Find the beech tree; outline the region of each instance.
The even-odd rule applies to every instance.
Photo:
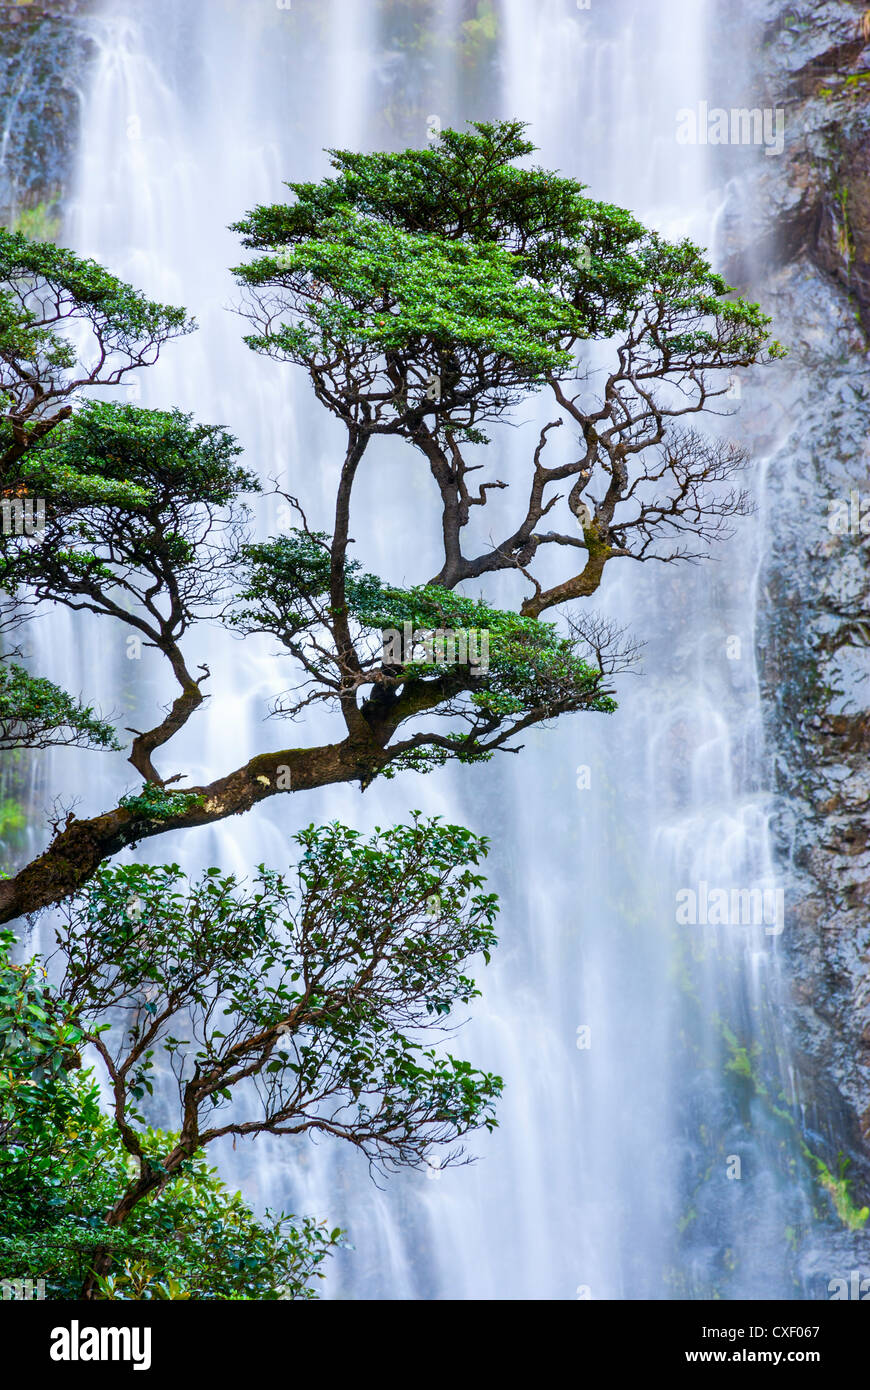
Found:
[[[229,1193],[200,1148],[153,1192],[149,1200],[136,1202],[123,1223],[110,1221],[120,1201],[141,1175],[141,1163],[124,1143],[113,1115],[105,1111],[100,1082],[82,1058],[83,1032],[76,1022],[76,1007],[51,989],[39,958],[13,965],[14,932],[0,929],[0,1277],[14,1288],[25,1271],[37,1271],[48,1299],[74,1299],[82,1296],[118,1299],[280,1299],[313,1297],[312,1281],[324,1277],[319,1266],[340,1240],[341,1232],[309,1219],[270,1213],[258,1219],[239,1193]],[[150,1153],[171,1152],[176,1137],[148,1126],[141,1136]],[[7,1284],[5,1297],[28,1297],[26,1286],[11,1295]]]
[[[209,1176],[202,1154],[221,1137],[322,1134],[352,1144],[378,1170],[462,1161],[463,1136],[493,1125],[501,1081],[449,1052],[450,1011],[476,997],[470,962],[490,959],[496,905],[477,870],[487,843],[463,828],[418,818],[365,839],[345,826],[310,827],[296,836],[300,861],[286,872],[261,864],[249,884],[213,868],[191,884],[176,865],[108,864],[115,854],[148,839],[243,813],[270,796],[481,761],[520,746],[524,731],[570,713],[614,711],[614,678],[633,658],[633,640],[585,609],[609,562],[697,560],[749,504],[734,480],[744,455],[690,423],[728,390],[731,372],[781,355],[759,306],[737,299],[694,244],[666,242],[624,210],[590,199],[578,182],[519,162],[534,152],[519,121],[443,131],[436,147],[386,155],[331,151],[332,177],[288,185],[292,201],[253,209],[235,225],[250,258],[236,268],[251,349],[306,375],[315,399],[344,429],[343,456],[328,530],[310,526],[304,500],[282,489],[296,524],[262,542],[250,536],[246,504],[263,486],[224,426],[99,397],[195,326],[183,309],[154,304],[89,260],[0,229],[0,750],[42,750],[62,743],[127,757],[142,784],[96,815],[58,819],[46,850],[0,880],[0,923],[56,907],[54,959],[14,963],[11,933],[0,934],[0,1184],[0,1264],[34,1251],[56,1274],[54,1288],[99,1297],[301,1297],[340,1232],[284,1216],[264,1224]],[[189,664],[188,632],[210,621],[278,643],[292,673],[274,693],[273,714],[294,720],[314,706],[329,711],[335,734],[324,744],[271,747],[193,787],[172,753],[172,740],[201,709],[217,671]],[[144,730],[129,730],[29,667],[24,647],[29,619],[53,605],[107,619],[163,656],[178,693]],[[402,587],[364,569],[351,541],[355,488],[379,436],[396,436],[429,478],[443,545],[438,570]],[[483,551],[471,544],[473,510],[512,490],[498,474],[490,433],[536,393],[552,402],[509,521]],[[231,1258],[190,1228],[190,1203],[229,1225]],[[526,589],[514,611],[492,606],[485,576],[515,573]],[[176,1127],[154,1129],[151,1093],[175,1073]],[[542,556],[560,556],[563,577],[545,583]],[[179,1238],[182,1254],[160,1255],[160,1231]],[[553,457],[560,428],[572,446]],[[96,1073],[111,1101],[102,1109]]]
[[[345,826],[310,827],[294,838],[302,854],[292,878],[261,865],[249,886],[213,868],[191,884],[176,865],[103,868],[61,910],[54,955],[45,962],[52,985],[33,990],[42,962],[0,970],[0,1054],[30,1049],[30,1083],[58,1109],[57,1078],[81,1068],[83,1049],[92,1048],[109,1095],[111,1132],[134,1171],[100,1192],[107,1207],[87,1213],[85,1297],[92,1297],[119,1250],[119,1235],[147,1199],[171,1191],[203,1149],[221,1137],[248,1138],[261,1134],[326,1136],[351,1143],[380,1171],[421,1166],[433,1148],[445,1148],[439,1168],[461,1161],[460,1139],[474,1128],[493,1128],[501,1078],[477,1070],[447,1049],[450,1010],[480,993],[465,968],[476,955],[489,960],[497,905],[477,870],[487,843],[463,828],[417,819],[366,839]],[[0,1079],[0,1194],[17,1195],[23,1156],[32,1161],[32,1095]],[[178,1122],[170,1135],[153,1128],[144,1112],[159,1077],[175,1074]],[[49,1255],[67,1247],[74,1236],[42,1215],[42,1245]],[[317,1227],[303,1228],[305,1250],[318,1249]],[[66,1086],[67,1108],[78,1113]]]
[[[183,310],[155,304],[73,253],[0,231],[0,453],[3,495],[45,500],[45,531],[0,537],[0,573],[6,625],[15,629],[46,604],[90,611],[132,630],[165,656],[179,691],[171,707],[130,740],[127,757],[143,780],[142,789],[96,815],[67,821],[42,854],[0,884],[0,921],[38,910],[76,893],[117,851],[148,838],[240,814],[267,797],[442,765],[477,762],[516,746],[524,731],[565,714],[614,709],[613,678],[630,657],[630,645],[573,603],[595,594],[607,563],[698,558],[748,504],[733,476],[745,461],[738,447],[707,438],[688,424],[727,392],[729,373],[781,355],[760,307],[737,298],[691,242],[669,243],[620,208],[592,200],[572,178],[516,163],[534,152],[520,121],[443,131],[436,147],[387,155],[331,151],[333,175],[317,183],[291,183],[292,201],[252,209],[236,226],[250,258],[236,270],[250,324],[249,347],[306,374],[315,399],[343,425],[346,442],[330,532],[310,529],[302,500],[288,496],[299,523],[285,534],[253,545],[244,532],[244,499],[259,487],[227,431],[180,414],[84,398],[153,360],[166,343],[194,327]],[[275,693],[276,713],[291,715],[315,701],[334,711],[335,737],[321,746],[266,747],[242,766],[218,768],[208,785],[178,787],[186,772],[171,762],[171,739],[202,706],[204,684],[222,673],[189,669],[184,653],[185,632],[220,615],[241,633],[268,632],[287,650],[297,683]],[[376,436],[398,436],[432,478],[432,505],[440,511],[443,554],[439,570],[406,589],[362,570],[350,540],[355,484]],[[20,666],[5,673],[0,693],[3,746],[35,747],[73,739],[106,751],[121,738],[94,711]],[[486,434],[535,392],[550,396],[553,412],[529,456],[526,488],[504,533],[481,552],[465,542],[473,512],[504,487]],[[487,629],[488,669],[465,662],[387,653],[383,632],[409,624],[411,631]],[[509,569],[528,585],[518,612],[496,610],[475,584]],[[554,546],[564,562],[564,578],[545,586],[539,557]],[[574,440],[569,460],[547,463],[559,427]],[[587,350],[594,339],[608,366],[591,373]]]

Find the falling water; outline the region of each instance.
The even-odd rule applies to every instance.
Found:
[[[780,1017],[779,937],[754,928],[695,929],[675,923],[676,892],[700,885],[749,888],[776,883],[755,649],[764,507],[713,567],[611,566],[598,606],[646,641],[643,674],[624,678],[616,716],[585,715],[528,739],[523,754],[485,767],[404,779],[366,793],[345,787],[265,804],[240,821],[149,843],[147,857],[247,871],[256,863],[287,864],[292,831],[312,819],[340,818],[362,827],[395,822],[417,806],[492,836],[491,879],[503,902],[498,957],[482,979],[484,999],[460,1037],[464,1054],[507,1079],[499,1131],[470,1145],[478,1163],[438,1175],[402,1174],[377,1188],[356,1153],[266,1140],[221,1157],[255,1202],[321,1215],[346,1227],[355,1248],[332,1261],[327,1296],[401,1298],[629,1298],[801,1296],[796,1233],[811,1222]],[[292,372],[244,349],[228,267],[241,257],[227,224],[256,203],[280,198],[282,179],[322,176],[329,144],[370,147],[383,138],[383,109],[403,77],[375,0],[330,0],[303,24],[285,7],[231,0],[224,3],[110,0],[92,24],[96,48],[69,239],[156,298],[189,306],[202,326],[197,336],[172,346],[132,392],[145,406],[180,406],[236,432],[251,466],[306,498],[314,524],[327,527],[341,439]],[[601,14],[563,0],[501,0],[498,53],[486,112],[466,108],[454,50],[462,7],[444,3],[434,58],[414,95],[420,125],[394,131],[394,144],[423,143],[430,114],[446,125],[495,113],[527,119],[545,165],[559,168],[668,233],[713,243],[720,196],[704,151],[674,144],[674,111],[709,95],[706,0],[622,3]],[[235,644],[224,631],[202,630],[187,655],[212,669],[211,702],[164,754],[161,768],[201,782],[282,739],[281,726],[262,724],[269,701],[289,680],[267,641]],[[406,455],[383,444],[362,480],[353,523],[361,562],[393,582],[416,582],[434,569],[437,543],[426,476],[410,476]],[[157,660],[129,658],[124,635],[77,617],[75,629],[54,618],[44,627],[42,670],[136,722],[172,694]],[[97,812],[134,782],[128,766],[107,758],[98,782],[79,753],[58,751],[51,765],[52,790]],[[499,476],[520,481],[550,402],[532,402],[492,444]],[[256,517],[263,534],[288,522],[266,501]],[[738,1074],[746,1061],[764,1082],[756,1091]],[[731,637],[740,638],[740,659],[728,659]]]

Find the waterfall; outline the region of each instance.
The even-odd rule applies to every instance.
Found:
[[[247,872],[259,861],[286,866],[293,831],[310,820],[344,819],[362,828],[399,821],[413,808],[445,815],[493,838],[489,875],[503,902],[498,956],[482,975],[483,999],[459,1037],[462,1053],[507,1080],[499,1131],[469,1144],[477,1163],[443,1173],[401,1174],[375,1187],[361,1158],[331,1146],[261,1140],[221,1154],[222,1169],[256,1202],[321,1216],[346,1228],[354,1247],[331,1261],[326,1296],[357,1298],[682,1298],[802,1296],[796,1234],[813,1224],[782,1017],[781,938],[761,926],[705,928],[678,925],[674,907],[681,889],[772,889],[778,884],[755,652],[763,542],[763,460],[755,460],[759,512],[709,566],[612,565],[597,606],[646,641],[642,674],[623,678],[616,715],[586,715],[527,738],[523,754],[484,767],[405,777],[364,795],[348,786],[266,803],[240,821],[149,842],[147,858]],[[376,0],[330,0],[299,16],[285,5],[109,0],[92,21],[97,50],[84,117],[79,175],[68,227],[70,243],[160,300],[187,305],[202,325],[196,337],[171,346],[129,393],[146,406],[179,406],[238,434],[248,466],[285,481],[310,504],[310,520],[326,528],[341,439],[293,373],[246,350],[228,267],[242,258],[228,224],[256,203],[279,200],[282,181],[325,174],[324,145],[374,146],[398,65]],[[674,143],[674,113],[710,93],[708,0],[582,8],[568,0],[501,0],[489,108],[529,121],[541,163],[583,180],[593,196],[623,204],[664,233],[714,245],[722,194],[704,151]],[[262,719],[286,677],[270,643],[194,632],[187,660],[210,665],[212,698],[157,764],[207,781],[282,735]],[[437,546],[427,482],[399,450],[380,443],[361,483],[353,524],[361,562],[393,582],[417,582],[432,570]],[[79,616],[45,623],[40,669],[122,713],[122,726],[172,693],[157,659],[128,657],[123,635]],[[424,142],[429,115],[454,125],[477,117],[451,55],[464,10],[444,3],[439,42],[416,97],[419,127],[394,130],[394,144]],[[91,756],[60,749],[51,759],[51,789],[96,813],[136,782],[127,764],[107,757],[94,780]],[[552,402],[534,400],[493,443],[504,478],[522,479],[541,420],[556,417]],[[283,523],[269,499],[255,516],[262,535]],[[764,1091],[739,1084],[746,1065],[763,1078]]]

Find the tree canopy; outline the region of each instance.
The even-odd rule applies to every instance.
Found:
[[[322,1135],[350,1142],[379,1170],[420,1166],[437,1147],[446,1148],[440,1167],[462,1160],[457,1141],[475,1128],[493,1128],[501,1080],[454,1056],[449,1047],[450,1009],[479,995],[467,966],[475,956],[490,960],[497,906],[477,869],[488,845],[463,828],[417,817],[411,823],[364,838],[345,826],[310,827],[293,838],[301,852],[293,879],[260,865],[249,886],[213,867],[191,884],[177,865],[104,867],[62,910],[54,956],[15,967],[8,959],[9,933],[0,960],[0,1050],[13,1059],[12,1071],[0,1072],[0,1192],[11,1204],[0,1224],[0,1252],[20,1253],[19,1224],[59,1270],[81,1269],[87,1297],[121,1255],[155,1269],[154,1251],[146,1238],[176,1211],[186,1181],[207,1191],[202,1220],[225,1201],[200,1162],[201,1151],[221,1136]],[[263,1228],[235,1203],[233,1228],[262,1255],[266,1234],[308,1278],[324,1252],[322,1230],[310,1222],[291,1239],[284,1231],[287,1219]],[[143,1111],[161,1075],[176,1078],[178,1130],[169,1134],[154,1128]],[[92,1072],[76,1078],[85,1048],[93,1050],[112,1099],[110,1116],[102,1113]],[[203,1272],[198,1248],[186,1281],[227,1276],[226,1264]],[[63,1171],[68,1181],[51,1202]]]
[[[116,1120],[104,1110],[98,1076],[82,1063],[83,1034],[68,1003],[49,987],[39,961],[13,965],[14,936],[5,930],[0,939],[0,1276],[14,1285],[24,1270],[38,1270],[48,1298],[76,1299],[90,1283],[105,1299],[282,1299],[312,1297],[312,1280],[323,1276],[319,1265],[340,1240],[340,1231],[281,1213],[258,1219],[238,1193],[229,1193],[199,1149],[149,1202],[137,1202],[122,1226],[110,1219],[124,1193],[141,1177],[141,1164],[126,1145]],[[146,1127],[143,1143],[153,1153],[171,1151],[180,1137]],[[94,1272],[98,1258],[105,1273]]]
[[[154,303],[95,263],[51,243],[32,242],[22,233],[0,228],[0,468],[6,486],[20,457],[72,411],[71,401],[85,388],[117,386],[130,371],[153,365],[163,344],[196,328],[184,309]]]
[[[245,538],[245,500],[258,486],[229,433],[173,411],[150,411],[106,401],[69,405],[87,387],[111,386],[193,325],[183,310],[156,305],[74,254],[2,232],[0,265],[4,320],[0,351],[7,446],[3,477],[17,493],[46,498],[49,518],[41,535],[0,537],[0,563],[7,625],[50,603],[90,610],[124,624],[165,655],[180,690],[169,712],[134,739],[128,756],[146,784],[166,791],[158,818],[124,805],[66,827],[46,853],[0,887],[0,918],[7,920],[71,893],[125,843],[245,811],[265,797],[346,780],[366,786],[403,768],[485,760],[530,727],[565,713],[612,710],[615,676],[631,657],[631,645],[571,604],[594,594],[610,561],[698,558],[749,504],[732,477],[745,461],[739,448],[684,425],[726,393],[731,372],[782,354],[759,307],[737,297],[691,242],[669,243],[625,210],[593,200],[574,179],[520,162],[534,152],[520,121],[443,131],[435,147],[387,154],[331,151],[333,175],[316,183],[290,183],[291,201],[252,209],[236,226],[252,258],[236,268],[251,323],[248,345],[306,372],[316,398],[344,427],[346,442],[330,531],[313,530],[297,497],[298,526],[261,544]],[[155,757],[202,704],[207,671],[190,671],[181,644],[188,627],[221,613],[238,632],[272,632],[291,658],[286,689],[275,692],[275,713],[293,715],[313,700],[334,708],[339,724],[334,742],[265,751],[206,785],[169,793],[185,770],[156,765]],[[350,542],[354,486],[373,437],[398,435],[430,473],[444,541],[441,567],[408,590],[361,572]],[[544,391],[554,409],[529,458],[527,489],[512,523],[481,552],[468,550],[469,523],[504,481],[493,475],[480,446],[521,400]],[[485,627],[492,636],[491,670],[385,659],[378,628],[406,622]],[[495,610],[484,596],[455,591],[498,571],[513,571],[529,584],[519,614]],[[565,577],[545,586],[535,562],[550,547],[566,562]],[[566,461],[546,462],[555,429],[568,428],[577,445]],[[84,320],[99,354],[83,358],[68,329]],[[597,339],[611,365],[590,376],[584,354]]]
[[[296,836],[296,866],[259,866],[247,882],[216,867],[190,882],[176,865],[108,862],[142,841],[235,816],[276,795],[485,761],[565,714],[615,712],[616,676],[634,661],[635,639],[586,608],[611,562],[698,560],[750,504],[734,477],[747,461],[738,445],[702,434],[698,419],[728,392],[732,372],[782,355],[760,306],[739,299],[691,241],[669,242],[623,209],[591,199],[582,183],[527,162],[535,150],[518,120],[443,131],[434,147],[386,154],[331,150],[332,175],[315,183],[289,183],[289,200],[252,209],[235,225],[249,258],[235,268],[250,348],[305,376],[315,399],[342,427],[340,466],[328,523],[311,526],[305,501],[274,481],[294,520],[277,535],[254,537],[249,505],[264,486],[229,430],[172,408],[146,410],[105,395],[195,326],[184,309],[157,304],[75,253],[0,230],[0,504],[40,503],[40,524],[0,527],[0,750],[24,752],[70,743],[109,757],[123,748],[138,780],[112,807],[61,823],[40,855],[0,876],[0,923],[57,908],[53,962],[15,962],[4,936],[0,973],[0,1115],[0,1269],[39,1249],[59,1297],[78,1286],[85,1297],[300,1297],[341,1235],[305,1218],[258,1218],[207,1169],[202,1151],[220,1137],[321,1134],[351,1143],[378,1170],[461,1160],[464,1135],[493,1127],[502,1081],[452,1054],[450,1014],[477,996],[473,962],[490,960],[496,904],[478,871],[487,843],[464,828],[418,818],[365,839],[346,825],[311,826]],[[227,671],[189,665],[189,632],[203,623],[220,623],[243,641],[265,634],[280,651],[271,714],[295,722],[315,706],[332,720],[328,741],[272,746],[194,786],[172,743]],[[176,697],[136,731],[33,670],[23,646],[31,617],[57,606],[107,619],[159,653],[171,671]],[[394,437],[425,475],[442,545],[437,570],[403,580],[366,571],[352,537],[356,482],[377,465],[377,438]],[[552,415],[530,447],[519,495],[497,474],[498,432],[533,395],[548,399]],[[150,1107],[156,1078],[172,1072],[176,1085],[174,1123],[157,1128]],[[512,573],[524,588],[515,608],[495,607],[487,578]],[[502,505],[483,549],[471,524],[498,491]],[[192,1205],[227,1236],[221,1249],[190,1227]],[[98,1074],[111,1098],[109,1112],[99,1101]]]

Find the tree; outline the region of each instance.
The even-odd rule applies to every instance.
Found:
[[[198,1151],[151,1201],[138,1203],[122,1227],[109,1225],[108,1217],[131,1182],[131,1168],[138,1170],[111,1115],[106,1114],[94,1070],[83,1068],[80,1050],[84,1040],[67,1004],[49,989],[37,959],[18,966],[11,963],[12,933],[0,935],[0,1277],[12,1284],[37,1272],[49,1299],[77,1298],[86,1284],[100,1297],[150,1299],[264,1299],[312,1297],[311,1279],[322,1277],[319,1266],[341,1236],[308,1219],[298,1220],[283,1214],[256,1218],[239,1193],[231,1194]],[[154,1153],[172,1147],[177,1138],[148,1128],[143,1139]],[[114,1264],[103,1276],[94,1276],[96,1253]]]
[[[119,1255],[154,1255],[134,1238],[158,1230],[165,1211],[178,1208],[178,1179],[192,1173],[203,1188],[202,1150],[221,1137],[245,1138],[263,1134],[329,1136],[350,1142],[380,1171],[423,1165],[433,1148],[448,1146],[440,1167],[462,1161],[457,1141],[473,1129],[493,1127],[501,1080],[453,1056],[445,1045],[450,1009],[480,993],[465,968],[474,956],[490,959],[496,903],[476,869],[487,843],[459,827],[417,819],[368,839],[343,826],[312,827],[295,837],[302,852],[294,882],[261,865],[249,888],[214,868],[190,885],[177,865],[102,868],[79,896],[64,903],[57,938],[57,986],[34,988],[42,962],[6,967],[0,1033],[16,1063],[18,1084],[0,1078],[0,1095],[13,1091],[0,1144],[0,1191],[23,1187],[27,1235],[46,1253],[85,1256],[85,1297],[93,1297]],[[158,1077],[172,1071],[177,1082],[178,1130],[172,1136],[152,1128],[144,1112]],[[78,1067],[85,1046],[96,1051],[111,1098],[111,1118],[102,1116],[90,1075],[75,1087],[57,1080]],[[57,1184],[65,1168],[93,1204],[97,1192],[104,1200],[81,1236],[84,1198],[71,1205],[66,1183],[59,1212],[44,1213],[46,1184]],[[307,1273],[323,1233],[311,1222],[296,1230],[291,1252]],[[263,1228],[242,1212],[242,1234],[262,1257]],[[206,1180],[203,1220],[221,1199]],[[70,1149],[70,1117],[81,1134]],[[151,1196],[168,1194],[154,1215]],[[118,1155],[134,1164],[130,1176]]]
[[[100,815],[67,823],[43,854],[0,886],[0,920],[35,911],[78,890],[118,849],[163,832],[214,822],[278,793],[395,774],[403,768],[480,761],[515,745],[524,730],[571,712],[614,709],[612,679],[631,654],[617,634],[563,606],[595,592],[610,561],[697,558],[748,502],[729,481],[743,460],[739,450],[680,426],[728,391],[727,373],[782,354],[759,307],[735,297],[691,242],[668,243],[623,210],[591,200],[578,182],[515,162],[534,150],[517,121],[443,132],[436,148],[385,155],[332,151],[335,178],[290,186],[294,202],[253,209],[237,226],[253,259],[237,269],[252,327],[249,346],[305,370],[317,400],[345,427],[346,443],[330,534],[310,529],[300,502],[296,529],[257,547],[242,534],[243,494],[254,487],[225,431],[180,416],[105,403],[55,408],[85,386],[111,384],[190,326],[182,311],[154,305],[69,253],[1,234],[0,279],[4,289],[0,387],[9,403],[5,481],[45,496],[52,516],[43,537],[2,536],[2,580],[16,622],[30,603],[86,608],[132,627],[165,655],[180,689],[172,708],[152,729],[135,733],[129,758],[144,780],[143,790]],[[153,757],[201,706],[204,679],[188,670],[180,643],[188,626],[214,616],[220,603],[240,632],[273,632],[296,664],[298,683],[277,700],[277,712],[292,715],[314,700],[336,711],[336,738],[321,746],[265,751],[203,786],[169,790],[185,773],[155,766]],[[444,563],[410,590],[362,573],[350,550],[354,482],[377,435],[398,435],[431,473],[441,515]],[[551,394],[556,416],[542,431],[529,463],[529,489],[507,534],[478,555],[462,548],[471,515],[503,481],[489,476],[473,491],[469,480],[489,428],[532,393]],[[488,668],[414,647],[420,624],[460,636],[481,625],[490,638]],[[530,585],[518,615],[454,591],[502,569],[518,572]],[[100,349],[96,367],[81,364],[59,325],[72,314],[90,323]],[[539,555],[553,545],[576,565],[548,588],[534,572]],[[575,459],[545,463],[554,429],[567,425],[577,438]],[[599,385],[583,362],[590,340],[606,342],[609,364]],[[410,623],[412,648],[396,653],[389,633]],[[552,610],[562,626],[540,620]]]
[[[22,747],[37,749],[58,745],[121,749],[110,724],[96,716],[93,709],[72,698],[45,678],[35,677],[14,662],[8,662],[0,668],[0,750],[14,750]]]
[[[164,343],[196,328],[184,310],[151,302],[97,265],[51,243],[34,243],[22,234],[0,229],[0,465],[5,489],[14,482],[18,463],[30,449],[73,412],[72,402],[86,388],[118,386],[131,371],[154,364]],[[99,488],[99,473],[92,481]]]
[[[298,524],[255,544],[246,527],[246,499],[260,488],[224,427],[82,395],[118,383],[193,325],[182,310],[155,304],[74,254],[0,231],[0,489],[7,502],[44,504],[44,527],[3,526],[0,536],[0,629],[22,632],[38,610],[56,604],[121,623],[166,658],[179,693],[147,730],[133,730],[127,756],[143,784],[100,815],[58,823],[47,850],[0,884],[0,922],[59,905],[55,986],[32,988],[40,962],[4,967],[11,1067],[0,1085],[0,1181],[12,1193],[0,1254],[53,1249],[60,1287],[79,1276],[85,1297],[277,1296],[275,1280],[259,1266],[273,1258],[299,1293],[336,1237],[309,1222],[263,1223],[211,1183],[202,1152],[221,1136],[326,1134],[354,1145],[380,1171],[427,1162],[436,1147],[458,1163],[465,1134],[493,1126],[501,1081],[449,1052],[450,1010],[478,993],[467,963],[492,951],[495,902],[476,870],[487,844],[462,828],[417,819],[365,840],[338,824],[301,832],[295,881],[262,864],[249,886],[216,868],[189,884],[176,866],[107,865],[113,855],[150,837],[220,820],[283,793],[484,760],[563,714],[615,710],[613,679],[634,657],[631,638],[572,604],[594,593],[610,560],[697,559],[749,504],[732,480],[743,455],[682,425],[729,389],[723,374],[781,355],[758,306],[737,299],[693,244],[669,244],[623,210],[591,200],[578,182],[516,163],[534,151],[518,121],[443,132],[436,148],[385,155],[331,151],[335,177],[290,187],[293,202],[253,209],[236,227],[253,258],[237,268],[252,349],[305,371],[317,401],[343,425],[344,453],[330,530],[310,527],[302,501],[283,491]],[[293,675],[274,695],[274,714],[293,719],[315,704],[333,713],[332,742],[263,752],[205,785],[179,789],[185,770],[168,764],[170,742],[203,705],[208,669],[191,670],[183,647],[191,626],[210,621],[273,638],[287,654]],[[444,548],[438,571],[405,588],[364,570],[350,540],[354,487],[377,436],[397,436],[431,477]],[[114,723],[7,654],[0,686],[0,748],[36,749],[69,742],[109,752],[121,739]],[[487,470],[487,432],[537,392],[551,395],[555,411],[530,453],[527,492],[502,537],[476,554],[467,541],[471,519],[505,483]],[[231,1225],[238,1266],[227,1267],[185,1226],[191,1203]],[[171,1134],[149,1123],[152,1088],[171,1066],[177,1082],[177,1122]],[[517,612],[495,608],[474,584],[511,570],[529,586]],[[564,578],[545,588],[539,560],[552,547],[569,562]],[[106,1115],[81,1054],[95,1053],[112,1098]],[[154,1234],[182,1231],[183,1258],[160,1257]],[[551,462],[554,431],[567,426],[577,445]],[[608,364],[598,382],[588,348],[597,339]],[[14,1185],[24,1170],[41,1174],[32,1193]]]

